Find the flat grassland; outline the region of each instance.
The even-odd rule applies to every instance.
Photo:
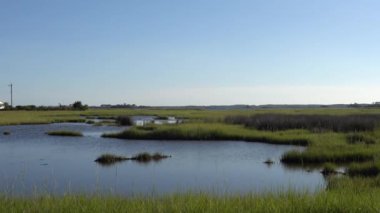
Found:
[[[189,119],[193,121],[210,122],[221,122],[226,116],[233,115],[248,115],[272,113],[290,114],[331,115],[365,114],[380,114],[380,109],[329,109],[320,108],[316,109],[279,109],[273,110],[269,109],[267,110],[263,109],[257,110],[193,110],[181,109],[177,110],[165,109],[91,109],[83,111],[72,111],[68,110],[62,111],[0,111],[0,125],[38,124],[42,124],[58,122],[83,122],[86,116],[109,117],[124,115],[125,116],[141,115],[174,116]]]

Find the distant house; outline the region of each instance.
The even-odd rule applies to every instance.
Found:
[[[5,104],[4,103],[0,101],[0,110],[6,109],[5,108]]]

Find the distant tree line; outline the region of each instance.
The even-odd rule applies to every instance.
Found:
[[[371,104],[362,104],[356,103],[348,105],[349,107],[356,108],[380,108],[380,102],[375,102]]]
[[[27,105],[18,105],[14,107],[11,107],[8,103],[4,103],[5,107],[5,110],[15,110],[38,111],[57,110],[86,110],[88,109],[88,105],[84,105],[81,101],[77,101],[72,104],[68,105],[49,106],[45,106]]]

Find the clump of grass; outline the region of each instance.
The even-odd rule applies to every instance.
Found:
[[[262,163],[264,163],[268,165],[270,165],[274,164],[274,161],[272,159],[268,158],[267,160]]]
[[[347,168],[347,172],[349,175],[350,176],[378,176],[380,173],[380,163],[368,162],[363,164],[356,163],[352,164]]]
[[[361,162],[372,161],[374,158],[374,153],[368,151],[362,150],[344,150],[340,151],[332,150],[331,151],[327,150],[321,150],[324,152],[314,151],[307,151],[303,152],[297,151],[291,151],[284,154],[281,158],[281,162],[287,164],[296,164],[300,165],[309,164],[321,164],[329,162],[336,163],[342,163]]]
[[[363,134],[364,133],[360,133],[354,132],[356,133],[351,133],[347,134],[346,138],[348,143],[351,144],[360,144],[360,143],[369,145],[370,144],[374,144],[376,143],[376,139],[367,135]]]
[[[113,165],[113,164],[127,160],[129,160],[129,158],[123,156],[113,155],[115,154],[110,154],[106,153],[108,154],[103,154],[94,161],[100,164],[108,166],[109,165]]]
[[[171,156],[160,154],[162,153],[155,153],[151,154],[147,152],[143,152],[136,155],[131,158],[128,159],[133,160],[140,162],[160,161],[160,160],[171,157]]]
[[[80,137],[84,135],[80,132],[74,131],[65,131],[61,130],[59,131],[52,131],[45,133],[51,136],[60,136],[75,137]]]
[[[116,119],[116,123],[121,126],[129,126],[133,125],[133,122],[130,116],[118,116]]]
[[[8,131],[4,131],[3,134],[4,135],[10,135],[12,133]]]
[[[148,163],[152,161],[158,162],[159,161],[163,159],[171,157],[172,156],[165,155],[157,152],[152,154],[147,152],[143,152],[135,155],[134,156],[129,158],[124,156],[120,156],[112,154],[104,154],[99,157],[94,161],[100,164],[107,166],[112,165],[116,163],[128,160],[131,160],[144,163]]]

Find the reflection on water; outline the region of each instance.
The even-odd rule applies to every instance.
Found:
[[[303,149],[295,146],[286,146],[230,141],[154,141],[120,140],[100,137],[101,133],[120,131],[121,127],[94,126],[83,124],[51,124],[46,125],[0,126],[0,132],[10,131],[10,135],[0,135],[0,191],[13,194],[30,194],[39,191],[48,192],[54,194],[62,194],[66,192],[93,193],[115,193],[124,195],[145,194],[149,195],[153,193],[162,194],[176,192],[199,191],[217,193],[242,193],[284,190],[290,188],[297,190],[302,190],[314,191],[324,187],[324,180],[319,171],[308,171],[284,167],[279,161],[282,154],[292,149]],[[109,167],[104,167],[93,161],[101,155],[107,153],[130,157],[142,152],[158,152],[167,154],[173,157],[161,161],[141,164],[133,161],[124,161]],[[84,136],[79,138],[57,137],[50,137],[43,133],[52,130],[73,130],[83,132]],[[269,159],[273,160],[273,164],[268,165],[263,162]]]

